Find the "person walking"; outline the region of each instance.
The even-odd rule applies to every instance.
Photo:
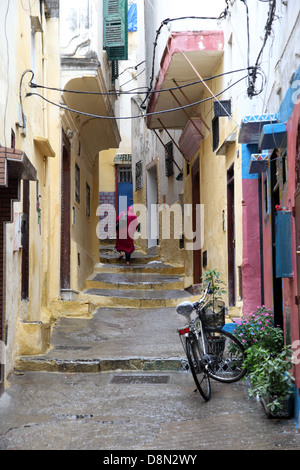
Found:
[[[130,261],[131,255],[135,249],[134,242],[133,238],[136,231],[139,231],[139,227],[140,225],[137,217],[133,210],[133,206],[129,206],[127,210],[120,213],[116,221],[116,236],[117,234],[116,243],[116,250],[119,252],[124,252],[125,254],[127,265],[130,265]],[[119,261],[123,258],[124,254],[122,253],[118,258]]]

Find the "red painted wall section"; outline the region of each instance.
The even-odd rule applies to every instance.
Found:
[[[244,179],[243,182],[243,263],[242,267],[243,275],[243,315],[247,315],[254,311],[261,303],[260,259],[260,249],[258,203],[258,183],[257,179]]]
[[[293,216],[291,221],[292,247],[293,271],[294,275],[293,278],[284,279],[284,285],[283,289],[284,293],[284,310],[290,309],[291,333],[291,342],[299,340],[300,330],[300,324],[298,307],[295,302],[295,298],[297,295],[297,279],[296,250],[295,227],[295,221]],[[294,204],[295,182],[296,145],[298,129],[298,124],[300,120],[300,102],[294,106],[290,119],[287,121],[288,151],[288,189],[281,203],[291,211]],[[296,386],[300,389],[300,364],[296,364],[294,374],[296,381]],[[297,349],[299,350],[299,345]]]

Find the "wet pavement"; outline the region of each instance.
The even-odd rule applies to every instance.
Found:
[[[173,308],[163,309],[100,309],[89,319],[61,318],[53,329],[51,342],[52,348],[46,355],[28,359],[27,366],[13,372],[9,378],[10,385],[0,399],[0,449],[47,450],[139,450],[147,452],[151,450],[300,450],[300,436],[292,419],[268,419],[260,402],[248,398],[244,383],[224,384],[212,381],[212,399],[206,403],[196,391],[191,374],[185,368],[186,364],[176,328],[182,325],[182,320]]]
[[[300,434],[296,428],[293,419],[268,419],[260,402],[248,397],[244,383],[224,384],[212,381],[212,399],[206,403],[196,391],[191,373],[186,368],[187,364],[177,332],[184,322],[173,307],[124,308],[98,307],[89,318],[76,318],[61,317],[52,328],[50,350],[44,355],[18,358],[4,393],[0,398],[0,450],[89,450],[114,451],[108,456],[117,455],[116,451],[129,452],[144,451],[143,455],[149,456],[153,452],[171,451],[174,457],[180,452],[187,454],[191,451],[210,450],[300,450]],[[118,275],[109,277],[105,281],[123,283],[122,270],[118,268]],[[129,275],[126,280],[135,284],[143,278]],[[157,271],[147,278],[150,283],[157,282]],[[139,463],[146,464],[146,460],[139,457]],[[133,272],[124,268],[124,275]],[[103,281],[105,276],[100,275],[97,281]],[[148,295],[155,294],[149,287]],[[135,287],[135,292],[144,290]],[[171,293],[162,291],[164,296]]]
[[[180,451],[205,450],[300,450],[300,436],[295,429],[292,420],[267,419],[260,403],[247,397],[242,383],[224,385],[216,382],[212,382],[212,399],[207,403],[195,392],[191,375],[187,372],[131,372],[117,371],[97,373],[64,373],[26,372],[22,375],[13,374],[10,379],[11,384],[0,400],[0,449],[31,450],[84,450],[143,451],[147,454],[159,450],[164,451],[171,450],[173,455]]]

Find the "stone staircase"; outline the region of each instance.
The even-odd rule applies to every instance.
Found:
[[[89,302],[96,306],[122,308],[120,307],[137,308],[174,307],[180,302],[186,300],[196,300],[199,296],[193,296],[184,289],[184,268],[181,266],[172,266],[160,262],[156,255],[146,254],[137,251],[133,253],[131,260],[130,266],[127,266],[125,260],[118,261],[119,254],[114,251],[112,247],[104,246],[100,252],[100,263],[96,264],[94,274],[88,278],[83,289],[79,296],[79,300]]]
[[[83,290],[79,292],[76,300],[62,300],[54,302],[51,307],[53,316],[56,320],[52,327],[49,348],[42,354],[35,354],[17,357],[15,366],[16,370],[32,370],[64,372],[95,372],[117,370],[181,370],[183,351],[176,329],[184,325],[184,319],[176,313],[175,306],[183,300],[197,301],[200,294],[192,295],[184,289],[184,271],[182,266],[173,266],[160,262],[156,255],[146,254],[137,251],[133,253],[131,263],[128,267],[125,260],[118,261],[118,254],[108,245],[101,249],[99,262],[95,267],[94,273],[87,279]]]

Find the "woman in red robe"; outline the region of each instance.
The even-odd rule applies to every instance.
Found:
[[[125,211],[121,212],[116,221],[116,232],[117,236],[116,243],[116,250],[120,252],[125,252],[126,261],[128,266],[130,263],[130,259],[131,255],[135,249],[134,244],[133,238],[135,233],[138,228],[139,224],[138,219],[133,210],[132,205]],[[118,259],[121,260],[124,255],[122,253]]]

